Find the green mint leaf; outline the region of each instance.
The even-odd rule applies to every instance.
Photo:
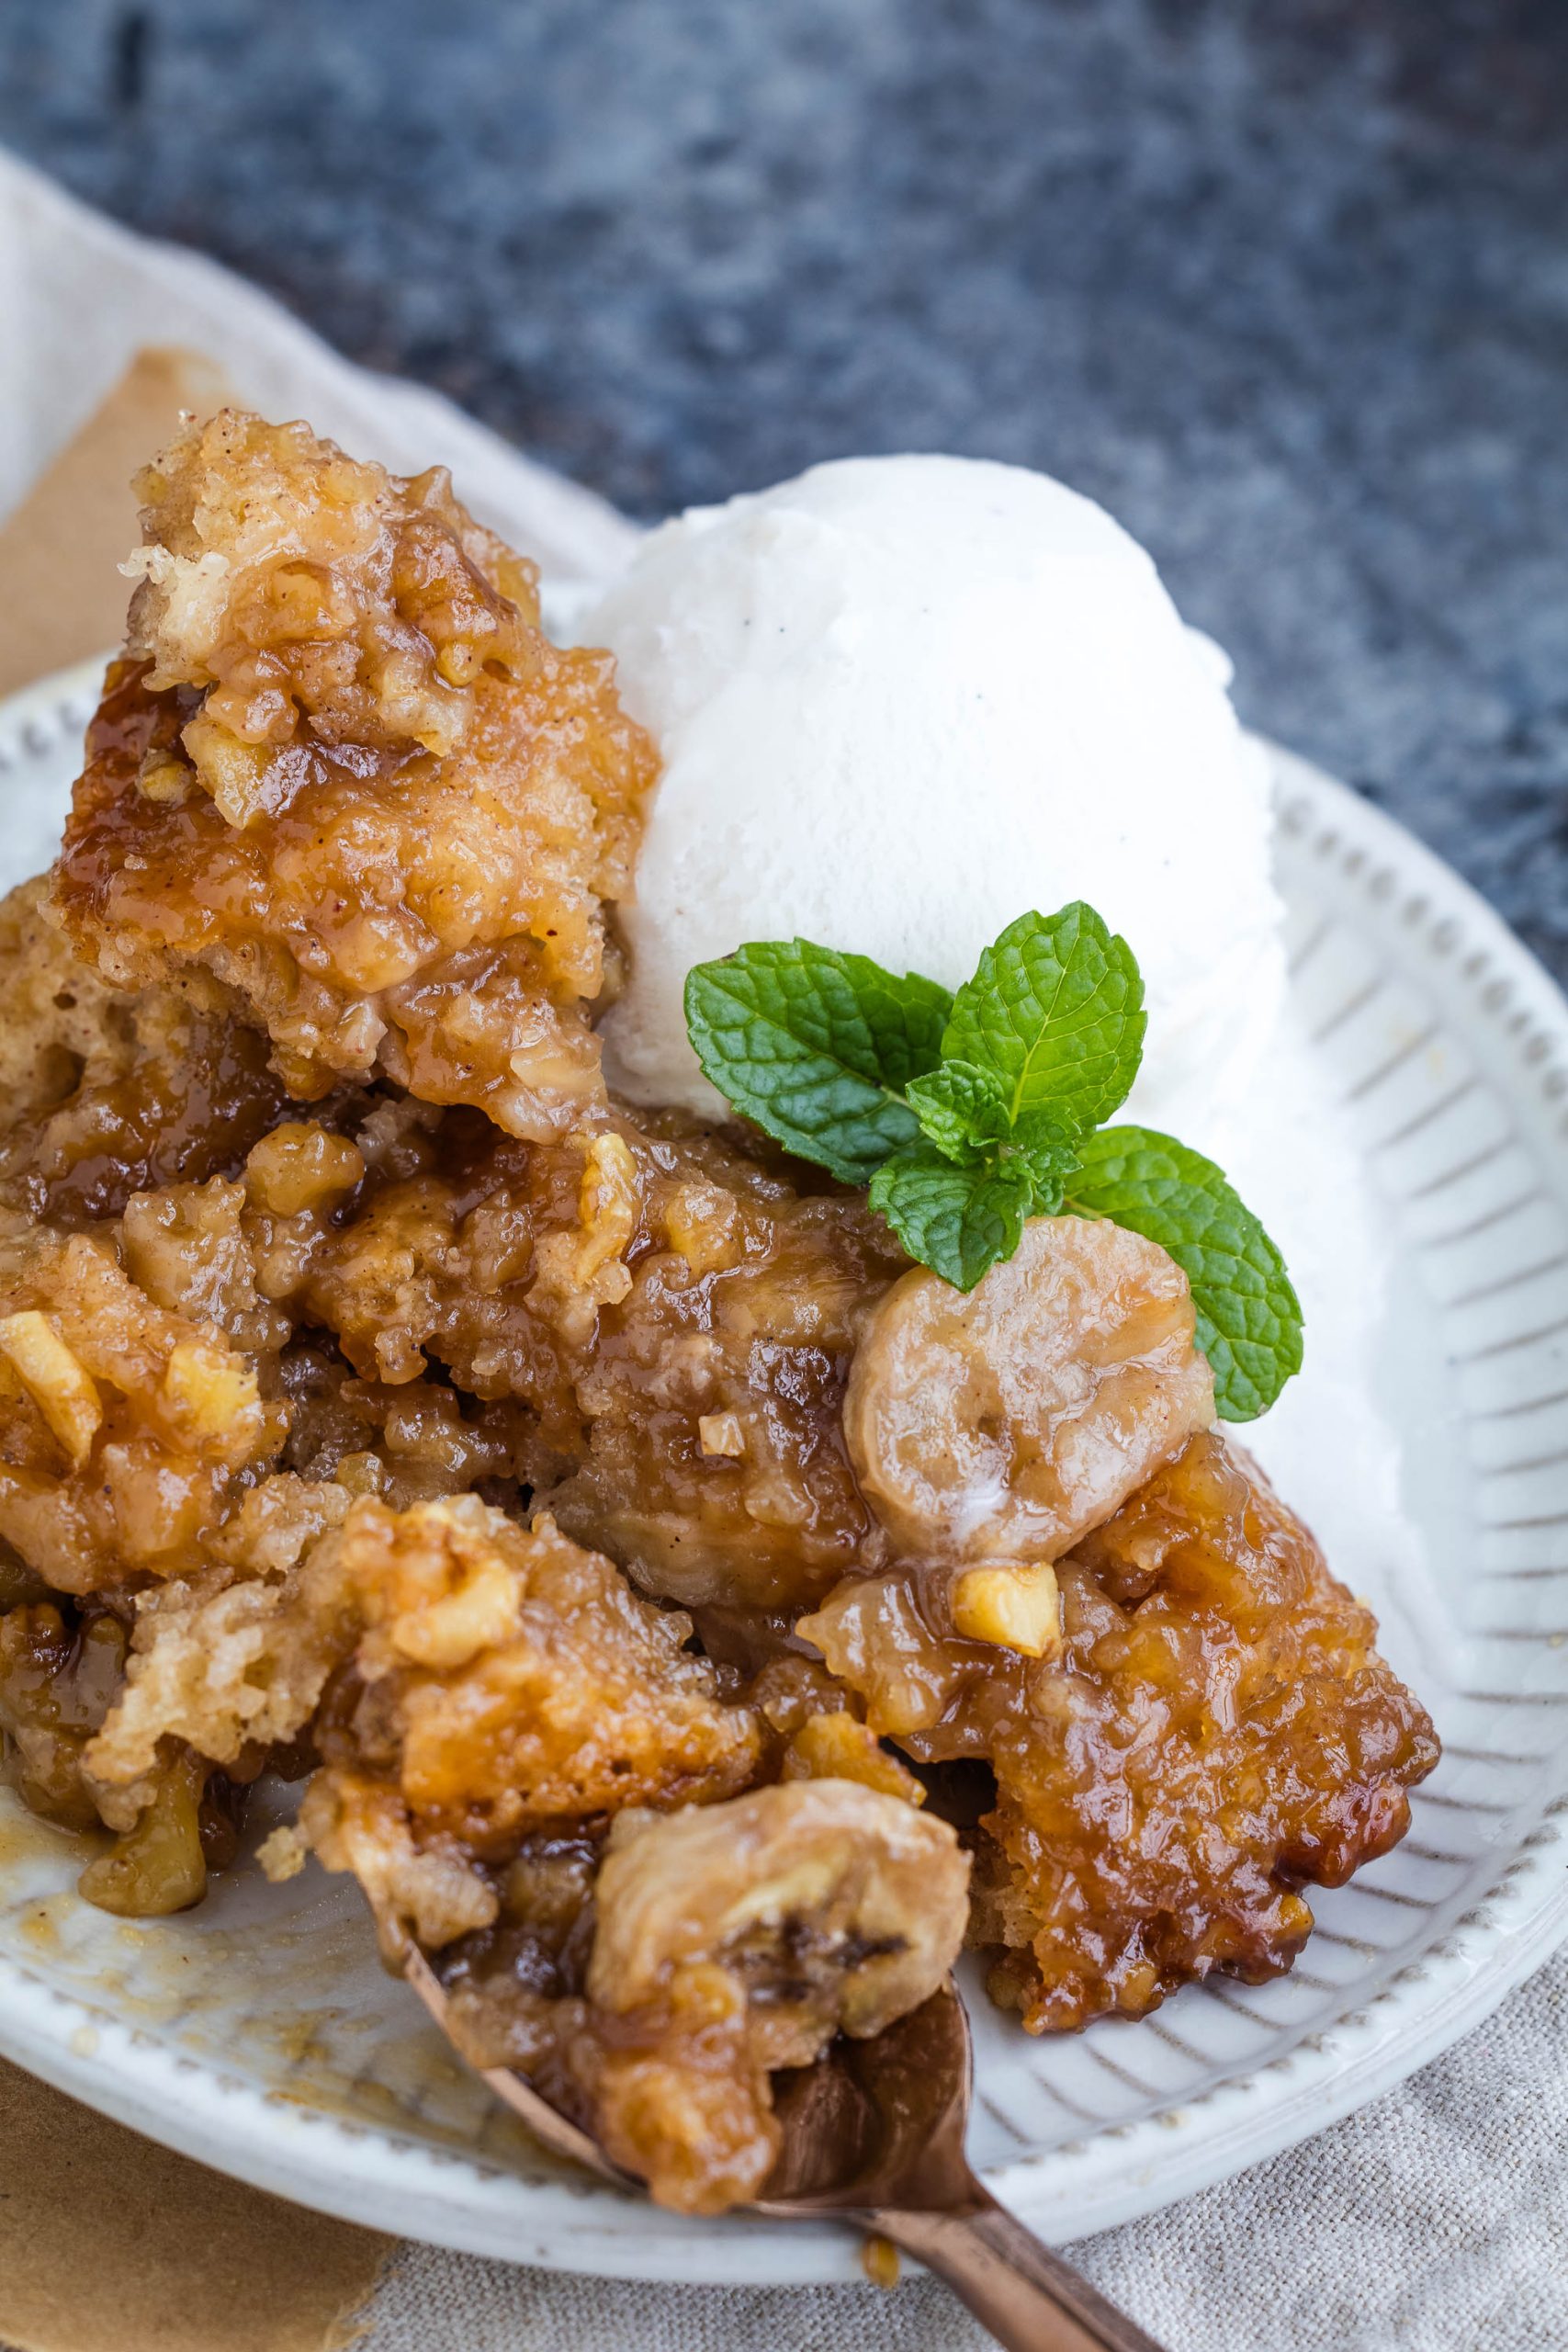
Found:
[[[1108,1218],[1162,1246],[1187,1273],[1196,1309],[1197,1340],[1214,1372],[1216,1409],[1228,1421],[1250,1420],[1265,1411],[1303,1362],[1303,1315],[1279,1250],[1214,1164],[1162,1133],[1133,1126],[1105,1128],[1080,1142],[1080,1168],[1067,1184],[1070,1209]]]
[[[1141,1058],[1145,1027],[1141,975],[1132,951],[1085,902],[1073,902],[1050,917],[1026,912],[982,954],[974,978],[958,990],[942,1045],[942,1058],[990,1069],[1000,1081],[1010,1118],[1048,1104],[1086,1133],[1111,1114],[1129,1092]]]
[[[994,1170],[970,1170],[954,1166],[933,1143],[922,1138],[899,1151],[872,1179],[870,1204],[886,1217],[911,1257],[930,1267],[960,1292],[970,1292],[991,1265],[1016,1250],[1032,1201],[1028,1171],[1018,1162]]]
[[[994,1071],[952,1059],[924,1077],[912,1080],[906,1092],[925,1136],[952,1160],[964,1164],[983,1157],[1011,1132],[1011,1125],[1004,1084]]]
[[[1030,1182],[1030,1215],[1055,1215],[1061,1212],[1067,1187],[1075,1176],[1080,1161],[1081,1139],[1074,1133],[1053,1135],[1037,1131],[1032,1141],[1019,1136],[1002,1156],[1002,1165],[1021,1167]]]
[[[1044,1106],[1023,1113],[1010,1128],[1010,1140],[1013,1148],[1031,1159],[1049,1159],[1066,1169],[1075,1164],[1083,1132],[1075,1121],[1054,1108]]]
[[[684,1002],[689,1035],[705,1075],[728,1100],[790,1151],[822,1165],[847,1183],[863,1185],[889,1154],[919,1135],[918,1121],[900,1097],[910,1081],[936,1067],[951,1000],[946,990],[918,975],[894,976],[869,958],[796,941],[744,944],[729,957],[694,967],[686,978]]]

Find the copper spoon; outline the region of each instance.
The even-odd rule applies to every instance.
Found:
[[[783,2146],[763,2196],[741,2210],[784,2220],[836,2218],[886,2238],[940,2275],[1009,2352],[1161,2352],[1158,2345],[1049,2251],[990,2195],[970,2169],[964,2148],[972,2083],[971,2038],[964,2004],[952,1984],[869,2042],[840,2040],[818,2064],[775,2079]],[[509,2069],[485,2069],[482,2079],[547,2147],[626,2188],[642,2185],[610,2162],[597,2144]],[[416,1951],[406,1963],[407,1981],[450,2040],[446,1993],[424,1958]]]

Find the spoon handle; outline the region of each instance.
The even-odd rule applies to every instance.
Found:
[[[1008,2352],[1162,2352],[1153,2339],[1111,2304],[976,2183],[974,2205],[950,2211],[878,2211],[867,2216],[868,2224],[942,2277]]]

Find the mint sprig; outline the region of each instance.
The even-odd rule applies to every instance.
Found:
[[[1027,1217],[1062,1212],[1109,1218],[1164,1247],[1187,1273],[1221,1418],[1242,1421],[1264,1412],[1302,1362],[1302,1313],[1277,1248],[1213,1162],[1154,1130],[1103,1125],[1128,1095],[1141,1061],[1145,1028],[1141,975],[1130,948],[1087,903],[1074,902],[1050,917],[1027,912],[982,954],[975,975],[954,996],[918,975],[893,976],[870,959],[800,941],[751,944],[688,975],[684,1001],[689,1032],[704,1072],[731,1103],[786,1148],[852,1184],[863,1184],[909,1254],[964,1293],[1016,1250]]]

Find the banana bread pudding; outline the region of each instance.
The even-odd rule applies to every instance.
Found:
[[[1158,1243],[1104,1217],[1043,1211],[966,1293],[911,1260],[864,1193],[794,1159],[753,1127],[622,1105],[605,1088],[592,1019],[615,985],[615,905],[629,889],[654,750],[619,707],[610,657],[547,641],[532,569],[469,518],[440,471],[401,481],[292,425],[231,413],[186,432],[141,478],[144,532],[124,659],[111,665],[56,869],[0,906],[0,1719],[6,1776],[28,1806],[91,1840],[83,1894],[130,1917],[182,1909],[244,1849],[245,1793],[265,1771],[306,1781],[297,1820],[261,1852],[275,1875],[317,1861],[360,1880],[394,1965],[416,1944],[435,1961],[475,2056],[522,2069],[671,2205],[711,2211],[761,2189],[775,2151],[770,2075],[811,2062],[834,2034],[874,2035],[939,1986],[965,1938],[987,1954],[993,1996],[1035,2033],[1142,2012],[1213,1969],[1257,1980],[1289,1967],[1313,1923],[1306,1894],[1393,1845],[1437,1747],[1425,1712],[1376,1654],[1374,1623],[1216,1420],[1214,1382],[1186,1273]]]

